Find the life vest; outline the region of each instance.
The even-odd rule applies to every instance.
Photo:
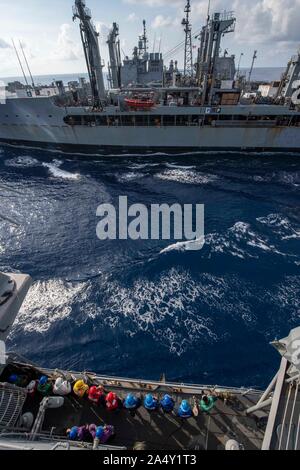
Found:
[[[83,398],[86,393],[88,392],[89,388],[87,384],[82,380],[80,380],[76,382],[73,388],[74,394],[80,398]]]

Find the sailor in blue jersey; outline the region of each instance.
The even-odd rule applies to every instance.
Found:
[[[141,404],[141,400],[132,394],[130,394],[132,393],[128,394],[124,402],[124,408],[128,410],[133,411],[137,410],[140,406]]]
[[[183,400],[179,408],[178,412],[178,416],[181,418],[187,419],[193,416],[192,408],[191,407],[187,400]]]
[[[155,398],[154,398],[152,394],[148,394],[145,398],[144,402],[144,406],[147,410],[152,411],[158,410],[157,409],[159,405],[158,400]]]
[[[166,394],[160,402],[160,405],[162,409],[165,413],[171,413],[174,409],[175,405],[174,401],[170,396]]]

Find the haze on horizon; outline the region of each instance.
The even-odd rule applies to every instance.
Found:
[[[0,77],[21,76],[20,68],[11,44],[11,38],[22,42],[29,60],[33,74],[40,75],[83,73],[86,69],[79,31],[79,24],[72,22],[72,7],[75,0],[52,0],[50,4],[44,0],[0,0],[1,15],[0,20]],[[300,45],[300,0],[211,0],[211,12],[222,11],[234,11],[237,18],[236,33],[225,36],[222,47],[238,57],[244,52],[242,67],[250,67],[254,49],[259,51],[256,67],[285,67],[291,55],[296,53]],[[87,6],[91,8],[94,22],[100,33],[100,45],[102,57],[107,66],[108,54],[106,41],[109,30],[114,21],[119,24],[122,53],[131,56],[133,48],[137,43],[137,38],[142,32],[142,20],[146,18],[149,40],[149,49],[152,50],[155,42],[157,50],[161,42],[161,50],[164,54],[182,41],[184,37],[181,21],[184,15],[185,0],[113,0],[109,3],[102,0],[86,0]],[[198,32],[206,20],[208,4],[208,0],[191,0],[193,30]],[[183,59],[183,50],[173,57],[178,60],[181,67]],[[195,54],[199,43],[194,38]]]

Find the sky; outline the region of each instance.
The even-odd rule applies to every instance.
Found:
[[[0,77],[12,77],[21,75],[17,59],[11,44],[12,37],[18,45],[20,40],[26,52],[33,74],[40,75],[71,73],[82,73],[86,71],[84,57],[80,38],[78,22],[72,23],[72,7],[75,0],[0,0]],[[223,40],[222,48],[239,57],[243,52],[242,67],[250,67],[254,50],[258,50],[257,67],[284,67],[291,56],[296,53],[300,45],[300,0],[211,0],[211,11],[234,11],[237,21],[235,32],[227,35]],[[92,10],[94,22],[100,34],[100,46],[102,58],[107,66],[108,56],[106,40],[110,27],[114,21],[119,23],[122,54],[130,55],[137,42],[137,38],[142,32],[142,21],[146,18],[149,38],[149,46],[152,51],[154,43],[164,54],[185,39],[181,23],[184,13],[185,0],[86,0],[86,4]],[[207,18],[208,0],[191,0],[193,31],[198,32]],[[174,57],[181,65],[183,61],[183,49]],[[199,41],[194,39],[195,52]]]

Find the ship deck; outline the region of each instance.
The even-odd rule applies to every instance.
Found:
[[[168,384],[164,381],[158,382],[140,382],[134,380],[107,378],[85,373],[81,374],[37,369],[32,366],[13,364],[8,365],[0,377],[0,382],[6,382],[8,377],[12,373],[26,373],[32,380],[45,374],[52,378],[63,375],[68,379],[74,381],[82,377],[90,384],[102,384],[106,392],[113,391],[122,399],[131,391],[142,399],[149,392],[160,398],[166,393],[170,394],[176,403],[175,411],[182,399],[188,399],[193,407],[194,396],[200,400],[202,393],[215,393],[219,398],[215,407],[210,413],[199,412],[198,416],[187,419],[180,419],[176,413],[166,414],[161,411],[149,412],[141,406],[133,416],[129,411],[123,409],[115,412],[109,412],[104,408],[90,403],[87,398],[80,399],[72,395],[65,397],[63,408],[47,410],[42,430],[46,434],[51,433],[61,440],[66,438],[66,430],[71,427],[92,424],[101,425],[106,424],[115,426],[116,436],[109,444],[129,449],[142,448],[150,450],[224,450],[226,443],[229,439],[235,439],[244,448],[248,450],[261,449],[268,415],[268,410],[256,412],[250,416],[246,416],[246,410],[257,403],[262,393],[254,390]],[[37,395],[34,400],[26,399],[22,412],[31,411],[36,418],[42,397]]]

